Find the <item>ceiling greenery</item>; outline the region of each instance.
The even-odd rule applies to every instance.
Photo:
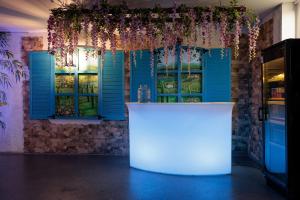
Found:
[[[60,54],[62,58],[66,58],[68,54],[73,54],[79,42],[80,37],[82,37],[86,46],[92,46],[95,52],[99,52],[103,55],[109,45],[113,54],[115,54],[117,47],[127,51],[134,51],[144,49],[149,49],[152,53],[152,66],[154,59],[154,49],[160,47],[164,48],[166,62],[170,51],[175,55],[175,46],[184,40],[188,47],[200,43],[206,46],[210,46],[213,40],[218,40],[222,48],[233,47],[235,57],[239,56],[239,47],[242,30],[245,30],[249,36],[249,62],[255,57],[256,41],[259,34],[259,19],[245,7],[238,5],[237,0],[232,0],[229,6],[209,6],[205,7],[199,6],[193,7],[189,7],[183,4],[179,5],[174,2],[174,7],[164,8],[157,5],[153,8],[138,8],[132,9],[124,2],[119,5],[112,5],[104,0],[93,1],[79,0],[73,0],[71,4],[64,3],[63,0],[51,0],[59,4],[58,8],[52,9],[48,21],[48,46],[50,52]],[[86,51],[88,57],[90,51]]]

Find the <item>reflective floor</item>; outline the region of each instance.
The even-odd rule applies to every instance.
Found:
[[[92,200],[137,200],[158,200],[162,199],[167,200],[228,200],[232,199],[237,200],[278,200],[285,199],[266,185],[262,173],[257,169],[252,167],[238,166],[242,163],[238,163],[234,166],[232,175],[220,176],[204,176],[200,177],[192,176],[182,176],[166,175],[147,172],[129,168],[128,157],[83,156],[10,155],[4,154],[0,154],[0,199],[3,200]]]

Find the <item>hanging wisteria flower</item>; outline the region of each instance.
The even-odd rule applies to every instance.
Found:
[[[256,53],[256,48],[257,42],[256,42],[258,38],[259,34],[259,30],[260,30],[259,26],[260,20],[257,18],[256,18],[254,23],[252,27],[251,24],[249,20],[247,20],[248,31],[249,39],[249,63],[254,57],[255,59]]]
[[[179,54],[180,68],[182,71],[183,69],[182,70],[183,64],[182,66],[183,61],[184,51],[182,47],[180,47]]]
[[[227,42],[227,26],[228,28],[227,16],[224,14],[221,15],[220,28],[220,41],[222,49],[221,52],[221,56],[223,59],[224,55],[224,48],[226,48]]]
[[[88,47],[89,43],[89,21],[88,17],[84,17],[83,23],[83,27],[85,40],[85,46]],[[86,59],[87,60],[88,60],[89,54],[89,49],[85,49]]]
[[[91,37],[91,43],[93,47],[94,51],[97,51],[98,47],[98,37],[99,33],[98,32],[97,23],[95,22],[92,23],[91,34],[92,39]],[[103,35],[102,33],[101,37],[101,39]]]
[[[57,25],[58,24],[56,28],[57,28],[57,42],[53,40],[54,41],[53,48],[58,47],[56,48],[60,50],[62,61],[66,62],[61,64],[63,65],[67,65],[66,54],[67,54],[67,50],[66,45],[65,45],[67,41],[65,40],[66,36],[65,35],[64,28],[65,22],[62,22],[58,23],[57,21]]]
[[[151,75],[153,78],[154,74],[154,56],[155,40],[154,42],[155,38],[155,32],[153,24],[151,23],[151,14],[149,14],[148,19],[150,22],[149,22],[147,27],[146,28],[146,34],[151,55],[150,58]]]
[[[188,14],[191,22],[190,24],[191,36],[190,36],[192,41],[195,43],[197,42],[196,26],[196,17],[195,13],[193,9],[189,9],[189,13]]]
[[[234,55],[235,59],[237,59],[239,55],[239,49],[240,37],[242,32],[241,27],[240,20],[241,19],[237,18],[235,23],[235,27],[234,42]]]
[[[190,45],[188,45],[187,50],[187,54],[188,68],[188,75],[190,78],[191,72],[191,49]]]
[[[208,23],[207,28],[208,30],[207,29],[208,36],[207,34],[208,40],[208,46],[211,47],[212,41],[212,33],[214,32],[213,19],[213,13],[211,8],[209,8],[209,11],[207,13],[207,17],[209,22]]]
[[[133,61],[136,67],[136,56],[137,42],[137,38],[138,22],[139,24],[137,17],[138,16],[133,16],[133,18],[130,25],[129,39],[130,41],[129,47],[132,52],[133,50],[133,59],[134,59]]]
[[[48,50],[49,52],[61,55],[62,60],[66,60],[67,54],[73,54],[78,45],[79,37],[84,31],[85,42],[85,46],[92,45],[95,55],[100,48],[102,56],[106,50],[106,43],[109,42],[112,53],[115,54],[119,36],[120,40],[121,48],[126,51],[130,50],[134,51],[149,48],[151,52],[151,69],[153,72],[154,60],[154,49],[158,47],[163,47],[165,51],[165,64],[167,65],[169,53],[173,56],[176,54],[176,46],[179,41],[187,41],[189,46],[193,46],[197,43],[198,37],[202,39],[202,45],[211,46],[212,36],[211,34],[218,31],[221,45],[224,48],[234,45],[235,51],[235,56],[238,56],[239,44],[239,40],[243,26],[248,26],[249,34],[249,59],[255,58],[256,41],[259,34],[259,22],[255,21],[253,24],[250,22],[243,23],[243,20],[236,21],[235,14],[239,13],[241,19],[250,16],[245,7],[238,7],[236,1],[228,7],[204,7],[198,6],[191,8],[183,4],[177,7],[175,2],[173,8],[162,8],[158,6],[152,9],[147,8],[131,9],[124,4],[118,5],[111,5],[106,1],[102,1],[94,6],[90,6],[82,1],[75,1],[71,4],[60,4],[59,8],[52,9],[48,21]],[[86,58],[90,55],[86,50]]]
[[[104,64],[104,56],[106,52],[106,47],[107,37],[108,39],[107,34],[104,28],[103,27],[100,31],[100,35],[101,47],[100,49],[102,57],[102,61]]]
[[[54,31],[55,21],[53,16],[50,16],[47,23],[48,37],[48,51],[52,53],[54,53],[53,50],[52,45],[53,40],[54,42],[53,38],[53,35],[55,34],[56,36],[56,33],[55,33],[51,33]]]

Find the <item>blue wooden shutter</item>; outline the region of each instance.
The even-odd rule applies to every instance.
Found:
[[[30,76],[30,119],[47,119],[54,114],[54,86],[53,88],[54,80],[54,56],[50,54],[46,51],[41,51],[37,52],[30,52],[29,56]]]
[[[151,70],[151,52],[148,50],[144,50],[140,51],[136,51],[136,64],[134,60],[133,52],[130,53],[130,101],[132,102],[136,102],[138,101],[138,97],[137,92],[140,85],[146,85],[149,87],[151,94],[151,101],[154,102],[155,100],[155,96],[154,91],[155,93],[155,88],[154,73],[152,77]]]
[[[224,49],[224,56],[225,57],[221,58],[221,49],[212,49],[204,55],[205,62],[204,60],[204,75],[203,73],[204,79],[204,102],[231,102],[231,49]]]
[[[99,111],[100,115],[106,120],[125,120],[125,108],[124,85],[124,51],[117,51],[114,59],[111,51],[107,51],[104,57],[105,60],[104,65],[101,70],[101,81],[99,94],[101,94],[100,100]]]

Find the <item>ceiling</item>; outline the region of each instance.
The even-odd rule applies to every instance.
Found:
[[[0,31],[23,32],[46,31],[46,24],[49,14],[49,9],[56,7],[58,7],[49,0],[0,0]],[[292,2],[295,0],[240,0],[240,5],[244,5],[249,8],[255,11],[258,15],[263,15],[268,12],[273,8],[281,3],[288,2]],[[160,3],[161,6],[164,7],[172,6],[172,0],[127,0],[129,7],[153,7],[156,3]],[[211,5],[227,5],[230,0],[177,0],[177,4],[184,3],[189,6],[202,5],[202,6]],[[115,4],[122,1],[119,0],[109,0],[110,2]],[[69,0],[63,0],[66,1],[71,1]]]

